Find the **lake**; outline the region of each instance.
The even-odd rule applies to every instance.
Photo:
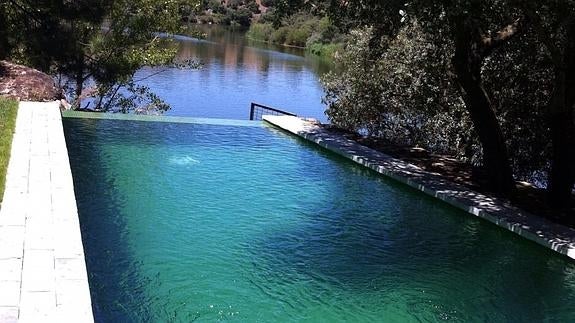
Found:
[[[311,117],[327,122],[324,112],[325,107],[321,102],[323,91],[319,82],[320,76],[330,70],[330,64],[302,49],[276,46],[250,40],[245,37],[245,31],[231,29],[218,26],[203,26],[202,31],[206,32],[207,38],[203,40],[182,36],[175,37],[179,44],[178,60],[193,59],[201,63],[202,67],[197,70],[170,68],[156,75],[158,68],[144,68],[136,73],[135,80],[142,79],[139,83],[148,86],[172,107],[165,115],[237,119],[249,119],[250,102],[254,102],[274,107],[306,117]]]

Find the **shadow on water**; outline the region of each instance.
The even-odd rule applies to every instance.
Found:
[[[162,294],[156,291],[165,288],[164,284],[175,277],[167,277],[165,272],[148,270],[150,259],[142,258],[141,252],[144,246],[134,244],[150,242],[147,233],[140,241],[133,237],[143,232],[134,229],[134,218],[150,215],[136,213],[127,207],[130,202],[126,200],[133,192],[118,191],[120,187],[126,188],[126,183],[117,183],[122,179],[109,161],[109,154],[119,149],[154,149],[158,147],[199,146],[213,144],[194,133],[209,128],[212,136],[233,133],[233,142],[255,146],[266,145],[265,137],[253,137],[253,131],[265,132],[264,128],[254,127],[213,126],[198,124],[186,124],[108,120],[63,118],[72,170],[88,270],[94,315],[97,322],[151,322],[156,321],[191,322],[203,316],[213,315],[212,311],[197,308],[196,304],[167,304],[165,299],[172,300],[174,296]],[[160,177],[162,169],[148,168],[142,176]],[[168,184],[162,188],[166,190],[174,189],[174,196],[178,189]],[[150,201],[138,200],[138,205],[149,205]],[[189,286],[189,282],[183,280],[181,286]],[[177,162],[187,163],[191,160],[178,160]],[[138,191],[139,187],[133,185],[132,190]],[[105,149],[116,146],[112,151]],[[177,254],[180,250],[170,250]],[[164,178],[168,183],[171,178]],[[149,194],[150,199],[156,198]]]
[[[302,219],[302,225],[256,237],[245,247],[251,258],[249,272],[260,273],[252,281],[262,292],[281,301],[291,302],[288,306],[297,309],[300,305],[296,299],[283,298],[291,286],[301,284],[325,291],[332,289],[358,294],[381,293],[390,297],[390,302],[401,301],[393,298],[403,295],[412,319],[425,319],[430,311],[439,320],[488,320],[521,321],[544,320],[551,317],[561,320],[575,314],[575,310],[571,306],[575,301],[575,266],[564,258],[538,245],[422,194],[416,190],[383,177],[372,170],[360,167],[344,158],[323,150],[318,150],[313,144],[313,152],[339,165],[342,174],[347,173],[363,179],[358,181],[344,177],[322,177],[325,186],[339,189],[331,189],[329,199],[307,204],[296,210]],[[312,145],[305,141],[290,137],[304,146]],[[493,313],[484,313],[484,308],[498,309]],[[283,282],[278,288],[277,280]],[[278,135],[290,136],[274,131]]]
[[[324,150],[272,128],[235,127],[100,120],[95,121],[65,119],[66,140],[75,143],[69,153],[74,177],[95,312],[98,321],[185,321],[220,317],[206,302],[238,306],[244,321],[256,320],[258,313],[288,320],[309,313],[353,321],[373,321],[392,313],[407,321],[451,320],[458,321],[567,321],[575,315],[575,266],[541,247],[455,209]],[[146,149],[167,146],[180,153],[182,146],[192,147],[198,153],[184,156],[202,159],[201,164],[174,167],[171,174],[155,160],[170,157],[152,154],[133,159],[129,154],[146,154]],[[118,188],[140,190],[128,207]],[[116,152],[121,162],[118,170],[103,160]],[[189,190],[175,180],[176,176],[199,183]],[[157,189],[162,189],[161,201],[142,201]],[[143,224],[142,219],[141,209],[152,209]],[[116,183],[118,172],[126,172],[123,183]],[[211,162],[215,165],[205,173],[198,170]],[[152,259],[153,242],[161,252]],[[146,189],[137,186],[151,179]],[[280,156],[266,160],[261,154]],[[190,159],[177,159],[182,163],[194,162]],[[229,211],[226,204],[239,209]],[[145,165],[130,165],[145,160]],[[183,203],[195,198],[197,203]],[[264,304],[263,310],[253,304]]]
[[[110,322],[116,320],[124,322],[147,322],[154,316],[146,305],[152,301],[142,286],[160,284],[156,277],[142,277],[141,272],[142,261],[135,258],[128,242],[126,224],[122,210],[122,195],[114,189],[114,179],[109,177],[101,178],[102,170],[107,167],[102,161],[102,152],[94,137],[98,132],[93,130],[103,125],[97,120],[64,118],[63,122],[73,176],[75,192],[85,252],[94,316],[96,322]],[[122,268],[121,272],[116,268]]]

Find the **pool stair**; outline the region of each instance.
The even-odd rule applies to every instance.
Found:
[[[395,158],[362,145],[341,135],[329,132],[319,124],[293,116],[283,116],[265,115],[261,118],[266,122],[287,132],[305,139],[326,149],[391,178],[408,185],[433,197],[439,199],[468,213],[484,219],[521,236],[575,260],[575,230],[529,213],[512,205],[506,200],[482,194],[463,186],[449,181],[437,174],[426,171],[416,166]]]
[[[72,177],[60,111],[60,101],[48,102],[20,102],[6,179],[6,187],[0,210],[0,322],[93,322],[91,300]]]

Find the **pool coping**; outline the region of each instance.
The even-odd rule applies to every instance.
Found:
[[[208,118],[186,117],[155,115],[142,115],[126,113],[87,112],[83,111],[66,110],[62,112],[62,118],[100,119],[98,120],[116,120],[133,121],[152,122],[179,123],[217,125],[224,126],[237,126],[258,127],[262,126],[262,121],[258,121],[233,119]]]
[[[488,196],[474,191],[462,185],[451,182],[437,174],[426,171],[416,166],[395,158],[362,145],[341,135],[330,133],[320,125],[292,116],[277,116],[265,115],[261,118],[266,122],[276,127],[307,140],[337,154],[375,171],[414,188],[464,211],[493,223],[516,234],[575,260],[575,230],[529,213],[514,206],[504,199]]]
[[[72,176],[60,111],[60,101],[48,102],[20,102],[6,179],[6,187],[0,211],[0,322],[93,322],[91,299]]]

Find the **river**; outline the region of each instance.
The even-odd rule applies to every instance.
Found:
[[[187,69],[169,68],[156,75],[158,68],[143,68],[136,73],[135,79],[142,79],[138,82],[149,87],[172,107],[165,115],[180,116],[236,119],[249,119],[250,103],[254,102],[274,107],[306,117],[312,117],[324,122],[327,120],[324,113],[325,107],[321,102],[323,91],[318,79],[330,69],[330,64],[315,56],[308,54],[302,49],[274,46],[249,40],[245,36],[245,32],[217,26],[202,26],[207,35],[206,39],[202,40],[181,36],[175,37],[179,45],[178,60],[193,59],[203,65],[198,69]]]

